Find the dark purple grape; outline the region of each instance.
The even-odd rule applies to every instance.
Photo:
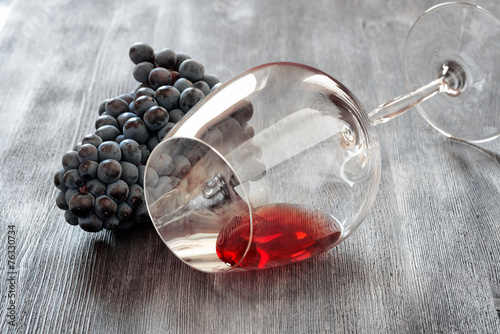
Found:
[[[205,82],[201,80],[194,83],[193,84],[194,88],[196,88],[202,91],[205,96],[209,94],[210,93],[210,89],[209,85]]]
[[[108,159],[101,162],[98,167],[97,171],[97,175],[99,179],[103,182],[107,184],[112,183],[120,179],[122,172],[121,164],[117,161],[112,159]]]
[[[99,116],[95,123],[95,128],[98,129],[106,125],[110,125],[113,126],[118,127],[118,123],[115,117],[105,114],[103,115]]]
[[[116,217],[121,220],[126,220],[130,218],[132,214],[133,210],[126,202],[121,202],[118,206],[117,212],[116,213]]]
[[[179,78],[174,84],[173,86],[181,93],[186,89],[188,88],[192,88],[194,87],[193,83],[189,80],[185,78]]]
[[[129,111],[129,103],[124,100],[120,98],[114,98],[109,100],[106,104],[106,108],[105,110],[107,115],[114,117],[116,117],[122,113],[125,112]]]
[[[177,54],[176,52],[176,62],[174,68],[175,71],[178,71],[181,64],[186,60],[192,58],[187,54],[178,52]]]
[[[129,56],[133,63],[136,64],[147,61],[149,62],[153,62],[155,54],[154,55],[154,50],[149,44],[141,42],[137,42],[132,45],[129,50]]]
[[[102,230],[103,226],[103,221],[93,213],[85,217],[79,218],[78,219],[78,224],[84,231],[91,232],[98,232]]]
[[[200,63],[192,59],[186,59],[186,60],[182,62],[180,66],[178,71],[180,76],[188,79],[193,82],[198,81],[202,79],[204,75],[204,66]]]
[[[96,148],[103,142],[101,138],[95,134],[88,134],[90,135],[86,135],[82,140],[82,145],[85,144],[91,144],[95,146]]]
[[[137,224],[143,224],[150,223],[150,218],[148,208],[147,210],[147,206],[145,203],[133,211],[132,218],[131,220],[135,222]]]
[[[253,116],[253,107],[252,103],[248,100],[247,101],[246,99],[239,102],[234,106],[232,108],[232,117],[238,121],[239,123],[243,124],[249,121]]]
[[[66,210],[65,213],[65,219],[69,224],[74,225],[78,225],[78,217],[73,214],[72,214],[70,210]]]
[[[82,144],[77,153],[78,158],[80,162],[80,163],[86,161],[92,160],[96,161],[98,160],[98,156],[97,149],[94,145],[90,144]]]
[[[159,140],[157,136],[155,135],[151,135],[146,143],[146,145],[150,152],[152,152],[155,147],[159,144]]]
[[[163,86],[158,88],[155,94],[155,100],[157,101],[158,105],[164,108],[168,111],[173,109],[178,108],[181,94],[178,89],[172,86]]]
[[[148,81],[151,86],[155,89],[165,85],[170,85],[172,81],[172,76],[169,70],[166,69],[161,67],[159,67],[150,71],[148,78]]]
[[[64,173],[63,178],[64,183],[67,187],[72,189],[76,189],[84,185],[84,181],[81,177],[79,173],[78,169],[71,169],[69,170],[68,170]]]
[[[122,94],[117,97],[118,98],[123,100],[128,104],[129,104],[134,101],[134,95],[132,94]]]
[[[99,116],[103,114],[105,111],[105,107],[108,100],[109,99],[104,99],[106,100],[101,101],[98,107],[98,114]]]
[[[134,101],[138,99],[139,97],[144,96],[149,96],[154,97],[155,92],[156,91],[151,88],[146,87],[142,87],[137,90],[134,95]]]
[[[180,109],[185,112],[187,112],[192,108],[205,97],[201,90],[200,90],[196,88],[187,88],[181,93],[180,100]]]
[[[62,167],[66,170],[78,168],[79,164],[80,161],[79,161],[77,152],[73,151],[68,151],[63,155],[62,160]]]
[[[107,195],[117,203],[125,201],[127,199],[129,192],[129,188],[127,184],[123,180],[119,180],[112,183],[108,184],[106,192]]]
[[[80,217],[84,217],[90,214],[94,209],[94,205],[95,201],[94,198],[91,194],[84,192],[78,192],[73,195],[69,201],[69,209],[75,216]]]
[[[176,63],[177,59],[176,53],[172,50],[167,48],[156,53],[155,58],[158,65],[159,66],[167,69],[171,69],[174,68]]]
[[[107,230],[115,230],[119,226],[121,222],[116,216],[112,216],[112,217],[103,221],[103,228]]]
[[[135,80],[141,83],[148,83],[149,75],[150,72],[154,69],[154,65],[152,63],[148,62],[141,62],[136,65],[133,71],[133,76]]]
[[[130,162],[122,161],[120,163],[122,167],[122,174],[121,179],[125,181],[129,186],[135,184],[137,181],[139,176],[139,172],[136,166]]]
[[[131,118],[136,117],[138,116],[134,113],[132,112],[121,113],[117,118],[118,124],[118,128],[121,129],[123,129],[124,124]],[[115,140],[116,142],[116,139]]]
[[[143,188],[144,186],[144,179],[146,166],[144,165],[139,165],[138,167],[139,175],[137,183],[139,186]]]
[[[163,140],[163,139],[168,133],[175,125],[175,123],[173,123],[169,122],[157,132],[157,136],[159,141]]]
[[[106,125],[99,127],[95,132],[95,134],[99,136],[104,141],[112,141],[116,139],[121,133],[119,129],[114,126],[110,125]]]
[[[68,188],[65,184],[63,179],[64,173],[67,171],[63,168],[59,168],[54,175],[54,184],[59,190],[66,191]]]
[[[140,164],[146,165],[148,159],[150,155],[150,152],[146,145],[142,144],[140,146],[141,156],[141,160]]]
[[[94,196],[94,197],[98,197],[105,194],[106,192],[106,184],[96,178],[87,182],[86,184],[88,192]]]
[[[148,129],[152,131],[157,131],[167,124],[169,119],[169,115],[166,109],[160,106],[154,106],[149,109],[145,113],[143,117],[144,122]]]
[[[220,82],[219,78],[212,74],[205,74],[202,79],[202,80],[208,84],[210,88],[213,88],[216,84],[220,83]]]
[[[125,138],[134,140],[140,144],[144,144],[149,137],[149,133],[147,128],[143,121],[139,117],[135,117],[128,120],[125,124],[123,128],[123,133]]]
[[[69,189],[66,191],[65,198],[66,203],[70,203],[69,202],[72,196],[78,192],[79,192],[79,189]]]
[[[190,161],[184,156],[180,155],[177,155],[173,157],[172,158],[174,164],[174,168],[171,174],[176,177],[181,178],[189,172],[192,166],[191,165]]]
[[[124,135],[122,135],[124,134],[120,135],[115,138],[115,142],[119,144],[124,140],[126,139]]]
[[[126,200],[127,204],[134,209],[142,205],[145,201],[143,188],[138,184],[134,184],[129,186],[129,194]]]
[[[185,114],[182,110],[178,109],[174,109],[170,111],[169,112],[169,122],[177,123],[179,121],[185,116]]]
[[[159,177],[160,176],[167,176],[171,174],[174,169],[175,165],[175,161],[173,159],[170,155],[163,153],[158,155],[156,159],[153,160],[155,161],[150,161],[149,166],[155,170]]]
[[[94,211],[97,216],[102,219],[107,219],[112,217],[116,212],[118,208],[117,203],[110,198],[106,195],[102,195],[102,196],[97,197],[95,201]]]
[[[119,161],[121,160],[121,151],[119,145],[119,144],[114,141],[104,141],[98,148],[98,157],[100,162],[109,159],[113,159]]]
[[[144,113],[150,108],[159,104],[157,102],[153,97],[145,95],[138,98],[135,102],[134,106],[134,110],[135,114],[139,117],[143,117]]]
[[[58,208],[62,210],[66,210],[70,208],[69,207],[65,199],[66,191],[59,191],[57,195],[56,196],[56,204]]]
[[[98,162],[91,160],[87,161],[85,161],[81,163],[78,169],[79,173],[81,177],[84,181],[89,181],[96,178],[97,174]]]
[[[124,139],[119,145],[122,155],[122,160],[137,165],[141,162],[141,152],[139,144],[135,141],[131,139]]]

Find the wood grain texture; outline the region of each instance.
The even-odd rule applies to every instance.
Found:
[[[416,113],[409,113],[377,128],[383,157],[381,188],[373,209],[362,226],[340,246],[315,259],[280,268],[257,272],[209,275],[189,269],[167,250],[151,226],[123,233],[90,234],[67,224],[55,203],[56,191],[51,182],[63,154],[86,134],[92,132],[99,101],[130,91],[135,87],[127,48],[136,41],[148,42],[157,49],[168,47],[190,55],[223,80],[260,63],[281,60],[300,62],[322,69],[345,83],[369,110],[403,93],[402,52],[406,35],[415,19],[436,1],[381,0],[263,1],[223,0],[203,1],[132,1],[13,0],[10,15],[0,34],[0,246],[2,261],[0,276],[0,333],[320,333],[341,332],[364,333],[384,332],[397,333],[500,333],[500,322],[493,301],[500,296],[500,140],[478,146],[452,141],[438,134]],[[7,225],[16,225],[16,326],[7,324],[8,288]],[[500,16],[500,4],[492,0],[475,2]]]

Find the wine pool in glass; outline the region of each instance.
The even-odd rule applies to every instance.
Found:
[[[498,73],[499,68],[495,62],[499,53],[500,37],[499,21],[486,10],[469,4],[447,3],[430,9],[416,21],[407,38],[404,57],[406,83],[410,93],[384,104],[370,113],[366,112],[353,94],[337,80],[315,68],[295,63],[270,63],[251,69],[228,81],[209,95],[178,123],[152,152],[146,167],[145,178],[145,195],[151,218],[161,238],[175,255],[193,268],[211,273],[269,268],[303,260],[327,251],[350,236],[367,215],[378,191],[381,169],[380,150],[374,126],[389,120],[416,106],[427,121],[447,136],[471,142],[483,142],[500,136],[500,120],[496,112],[500,109]],[[419,103],[428,99],[423,108]]]

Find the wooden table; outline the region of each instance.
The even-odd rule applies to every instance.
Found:
[[[254,1],[232,0],[192,1],[133,1],[3,0],[0,9],[9,13],[0,34],[0,229],[1,269],[0,274],[0,333],[324,333],[335,332],[374,333],[384,332],[491,333],[500,331],[498,312],[500,293],[500,140],[480,145],[465,144],[442,137],[415,111],[377,127],[383,158],[380,191],[370,214],[353,236],[326,254],[300,263],[264,271],[218,275],[205,274],[189,268],[168,251],[151,226],[123,233],[88,233],[65,222],[62,211],[55,206],[56,189],[51,181],[63,154],[93,129],[99,102],[135,88],[128,51],[133,42],[144,41],[159,49],[167,47],[189,54],[224,81],[254,65],[274,61],[295,61],[317,67],[331,74],[352,89],[368,111],[404,92],[402,55],[406,34],[418,16],[438,1],[377,0],[369,1]],[[490,0],[477,3],[500,16],[500,3]],[[8,250],[14,249],[16,258],[10,263]],[[11,314],[15,315],[14,325],[9,324]]]

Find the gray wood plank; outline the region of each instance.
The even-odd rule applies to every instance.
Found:
[[[3,261],[0,273],[0,333],[277,333],[470,332],[489,333],[500,332],[500,321],[493,302],[500,294],[500,167],[500,140],[480,145],[464,144],[441,137],[415,111],[377,127],[383,158],[380,191],[372,211],[360,228],[340,246],[314,259],[284,267],[256,272],[208,275],[190,269],[169,252],[151,226],[127,232],[90,234],[66,224],[61,211],[54,206],[56,192],[51,180],[63,153],[93,129],[99,101],[133,90],[132,64],[128,58],[128,47],[136,41],[148,42],[157,49],[168,47],[190,55],[223,80],[255,65],[278,60],[301,62],[321,69],[345,83],[369,110],[403,93],[402,52],[406,35],[415,19],[436,1],[379,0],[331,1],[245,1],[239,0],[187,1],[94,1],[51,0],[43,3],[30,0],[13,1],[8,19],[0,34],[0,161],[0,247]],[[16,326],[8,325],[8,225],[16,226]],[[476,2],[499,16],[500,4],[492,0]]]

